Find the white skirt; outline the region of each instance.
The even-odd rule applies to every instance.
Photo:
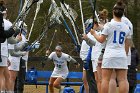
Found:
[[[92,64],[93,72],[96,72],[97,70],[97,61],[92,60]]]
[[[126,58],[124,57],[112,57],[110,58],[103,58],[102,67],[102,68],[106,68],[117,69],[128,69],[128,67],[127,56]]]
[[[9,59],[11,63],[11,65],[7,68],[10,70],[15,71],[19,71],[20,69],[19,70],[20,66],[20,57],[19,59],[17,58],[13,58]]]
[[[8,58],[4,56],[1,56],[2,62],[0,62],[0,66],[4,67],[8,66],[8,62],[7,64],[8,60]]]
[[[51,77],[57,78],[60,77],[64,79],[66,79],[68,75],[69,72],[65,70],[65,71],[54,70],[52,73]]]
[[[131,65],[131,55],[128,55],[127,57],[127,61],[128,65]]]

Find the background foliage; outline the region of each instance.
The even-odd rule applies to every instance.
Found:
[[[71,54],[69,55],[73,55],[77,56],[79,54],[74,51],[74,49],[75,49],[71,39],[67,33],[66,32],[63,25],[60,25],[55,28],[52,28],[45,36],[41,42],[41,48],[32,53],[30,53],[30,56],[41,56],[45,54],[45,50],[46,46],[49,46],[50,42],[51,39],[55,29],[57,29],[58,30],[56,35],[53,41],[53,45],[51,46],[51,50],[53,51],[56,44],[61,41],[63,44],[64,50],[65,52]],[[140,53],[140,17],[139,19],[140,15],[140,1],[138,0],[124,0],[127,6],[126,13],[127,11],[127,16],[132,22],[134,26],[134,35],[133,37],[134,43],[136,47],[139,51],[139,55]],[[44,2],[41,6],[41,10],[40,10],[36,20],[32,35],[31,34],[31,38],[30,43],[34,41],[39,35],[40,32],[41,34],[41,30],[43,26],[44,20],[45,22],[45,17],[48,13],[48,10],[50,6],[50,0],[44,0]],[[8,17],[11,22],[14,22],[18,14],[20,0],[5,0],[7,8],[8,8]],[[96,8],[98,12],[104,8],[105,8],[109,10],[109,19],[113,18],[112,17],[112,8],[114,5],[116,1],[117,0],[97,0],[97,6]],[[75,9],[79,16],[78,17],[76,21],[80,28],[82,33],[82,26],[80,13],[79,4],[79,0],[65,0],[66,3],[70,5],[73,9]],[[89,5],[88,0],[82,0],[83,10],[84,14],[84,18],[85,20],[91,16],[92,16],[92,13],[90,3]],[[30,12],[26,20],[26,24],[28,25],[28,29],[29,31],[33,20],[33,19],[35,12],[36,5],[34,5],[30,11]],[[67,18],[67,21],[70,27],[72,28],[70,21]],[[58,4],[59,4],[59,0],[56,0]]]

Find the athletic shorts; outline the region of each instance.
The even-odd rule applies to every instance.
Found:
[[[96,72],[97,70],[97,62],[94,60],[92,60],[92,64],[93,72]]]
[[[127,56],[126,58],[124,57],[112,57],[110,58],[103,58],[102,67],[102,68],[106,68],[117,69],[128,69],[128,67]]]
[[[11,64],[8,68],[10,70],[15,71],[19,71],[20,69],[19,70],[20,66],[20,58],[18,61],[17,59],[15,60],[14,58],[10,60]]]
[[[57,78],[60,77],[64,79],[66,79],[68,75],[68,71],[65,71],[61,72],[63,71],[54,70],[52,73],[51,77]]]
[[[8,63],[8,58],[4,56],[1,56],[2,62],[0,62],[0,66],[3,67],[9,66],[8,65],[7,61]]]

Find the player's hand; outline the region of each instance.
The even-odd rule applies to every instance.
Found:
[[[20,41],[22,41],[22,37],[19,33],[19,35],[17,35],[17,39]]]
[[[88,38],[89,37],[85,34],[82,34],[82,39],[87,40]]]
[[[95,34],[95,30],[93,29],[91,29],[90,32],[93,36]]]

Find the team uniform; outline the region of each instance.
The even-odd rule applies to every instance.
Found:
[[[54,70],[53,71],[51,77],[56,77],[54,78],[60,77],[64,79],[66,79],[68,75],[69,71],[67,66],[67,62],[70,62],[72,58],[72,57],[67,54],[63,53],[62,54],[60,58],[56,56],[58,55],[54,52],[52,52],[49,56],[48,58],[54,62],[55,66]]]
[[[7,62],[8,60],[8,47],[7,38],[6,41],[3,43],[1,43],[1,54],[2,62],[0,62],[0,66],[8,66]],[[9,21],[5,19],[3,19],[4,23],[4,29],[5,31],[9,29],[12,25],[13,24]]]
[[[102,30],[102,34],[107,36],[107,39],[106,46],[103,58],[102,67],[103,68],[108,68],[123,69],[128,69],[127,56],[125,50],[125,39],[127,38],[131,38],[131,36],[129,28],[125,23],[121,22],[117,22],[113,20],[111,22],[107,23],[104,27],[103,32]]]
[[[11,63],[11,64],[8,68],[9,70],[18,71],[19,71],[20,66],[20,62],[21,56],[18,57],[12,56],[9,54],[9,58],[8,58]],[[10,49],[14,50],[15,48],[15,46],[21,46],[19,45],[26,42],[26,39],[24,35],[20,35],[22,36],[22,41],[16,44],[8,44],[8,49]],[[26,59],[26,56],[25,57]]]
[[[128,26],[130,30],[130,35],[132,36],[133,35],[133,26],[129,19],[127,17],[123,16],[121,19],[123,23],[124,22],[127,26],[128,24]],[[128,65],[131,65],[131,48],[129,48],[128,57],[127,55]],[[131,36],[131,40],[132,38]]]
[[[101,43],[96,40],[95,46],[92,47],[92,54],[91,61],[92,59],[93,72],[96,72],[97,71],[98,59],[100,55],[103,48],[105,48],[105,46],[106,42],[102,43]],[[100,31],[96,31],[96,34],[101,35],[101,31],[103,30],[98,30]]]
[[[86,60],[90,46],[87,44],[85,40],[83,40],[81,46],[80,55],[80,59],[81,57],[82,61],[86,61]],[[89,38],[94,41],[95,41],[95,39],[93,35],[92,36],[90,32],[87,34],[88,38]],[[84,70],[85,70],[85,69],[84,68]]]

